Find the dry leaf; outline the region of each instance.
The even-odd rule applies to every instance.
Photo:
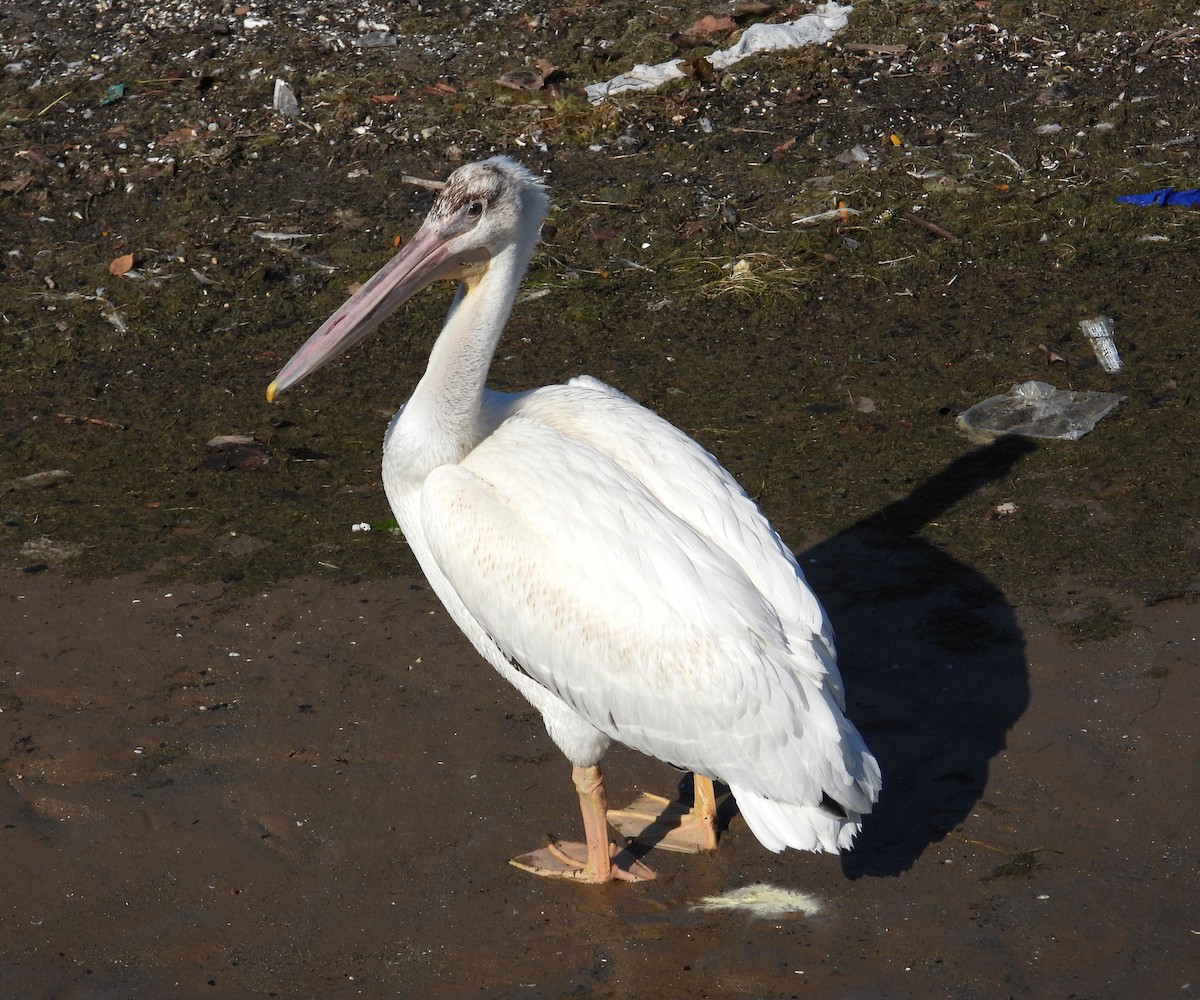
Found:
[[[583,227],[583,232],[585,236],[598,243],[619,237],[621,233],[606,224],[602,216],[594,213],[584,220]]]
[[[795,145],[797,141],[796,137],[791,137],[773,148],[767,159],[771,162],[779,160],[783,155]]]
[[[1068,358],[1064,355],[1048,347],[1044,344],[1039,343],[1037,347],[1045,356],[1047,363],[1052,365],[1058,363],[1069,364]]]
[[[676,64],[678,69],[686,76],[704,84],[714,84],[717,78],[716,71],[707,58],[700,56],[680,61]]]
[[[685,30],[672,36],[670,40],[679,47],[683,48],[694,47],[709,44],[710,36],[719,33],[723,34],[736,28],[736,24],[729,16],[717,17],[710,14],[702,17]]]
[[[681,237],[687,239],[703,232],[710,232],[720,227],[720,221],[714,218],[713,219],[693,220],[686,221],[677,227],[677,231]]]
[[[187,141],[196,139],[198,134],[196,128],[184,127],[172,131],[163,137],[160,141],[160,145],[167,145],[182,141]]]
[[[773,13],[777,5],[761,0],[737,0],[730,5],[730,14],[735,17],[761,16]]]
[[[21,156],[30,160],[40,166],[47,167],[53,165],[53,160],[34,147],[30,147],[15,154]]]
[[[0,181],[0,191],[14,194],[19,193],[29,186],[32,182],[32,175],[28,172],[22,172],[15,177],[4,181]]]
[[[250,443],[231,443],[214,445],[210,442],[209,447],[215,452],[202,463],[203,468],[219,472],[239,470],[266,471],[273,470],[277,465],[277,461],[264,445],[251,439]]]
[[[131,253],[116,258],[111,261],[109,265],[110,274],[117,276],[123,275],[132,269],[134,261],[134,255]]]

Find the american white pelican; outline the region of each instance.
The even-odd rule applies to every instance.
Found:
[[[414,238],[324,323],[288,362],[267,390],[268,401],[355,343],[416,292],[439,278],[461,282],[425,373],[386,431],[382,478],[395,516],[432,587],[475,648],[540,711],[550,736],[572,762],[587,844],[559,843],[512,861],[528,871],[590,882],[652,878],[654,873],[609,842],[606,818],[636,831],[652,822],[661,805],[609,814],[599,761],[613,739],[698,775],[695,805],[664,844],[692,850],[716,846],[716,820],[711,778],[728,784],[753,834],[767,847],[835,851],[849,847],[880,791],[879,766],[846,716],[830,624],[791,553],[732,476],[696,442],[629,398],[590,376],[513,395],[484,388],[489,367],[550,204],[542,182],[510,158],[496,157],[459,168],[451,175]]]

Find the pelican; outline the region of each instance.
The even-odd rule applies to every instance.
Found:
[[[792,554],[751,499],[714,457],[681,431],[615,389],[589,376],[525,392],[503,393],[485,388],[489,367],[550,206],[543,182],[512,159],[500,155],[453,171],[413,239],[332,314],[285,365],[266,391],[268,402],[359,340],[414,294],[438,279],[460,283],[425,373],[386,431],[382,467],[388,503],[433,589],[477,651],[538,710],[550,736],[572,764],[586,843],[557,842],[511,861],[527,871],[589,883],[653,878],[655,873],[609,838],[608,823],[658,845],[691,851],[716,847],[715,779],[727,785],[751,831],[766,848],[837,852],[850,846],[882,786],[878,765],[847,716],[830,623]],[[689,807],[650,797],[610,814],[599,762],[613,740],[695,774],[696,793]]]

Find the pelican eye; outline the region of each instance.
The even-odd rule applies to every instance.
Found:
[[[467,216],[473,218],[477,218],[482,215],[484,206],[481,201],[476,200],[471,202],[467,207]]]

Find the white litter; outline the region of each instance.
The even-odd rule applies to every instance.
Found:
[[[706,60],[716,69],[724,69],[754,54],[793,48],[808,44],[824,44],[846,27],[853,6],[839,4],[830,0],[811,13],[791,22],[776,24],[759,23],[749,26],[734,45],[711,54]],[[596,104],[606,97],[622,93],[655,89],[665,83],[685,76],[679,59],[654,65],[638,64],[631,70],[608,81],[588,85],[585,89],[589,100]]]
[[[858,210],[846,207],[841,207],[806,216],[793,218],[793,225],[811,224],[833,220],[840,220],[845,221],[848,216],[860,214]]]
[[[1115,322],[1111,317],[1101,315],[1092,319],[1087,319],[1079,321],[1079,327],[1091,345],[1102,368],[1109,373],[1118,373],[1122,368],[1122,362],[1114,340]]]
[[[736,910],[745,912],[752,916],[769,919],[796,913],[807,916],[815,915],[823,910],[823,903],[815,897],[804,893],[762,883],[758,883],[731,890],[718,895],[705,897],[693,904],[693,909],[714,910]]]
[[[300,105],[291,87],[282,79],[276,77],[273,94],[273,106],[276,111],[288,118],[300,113]]]

